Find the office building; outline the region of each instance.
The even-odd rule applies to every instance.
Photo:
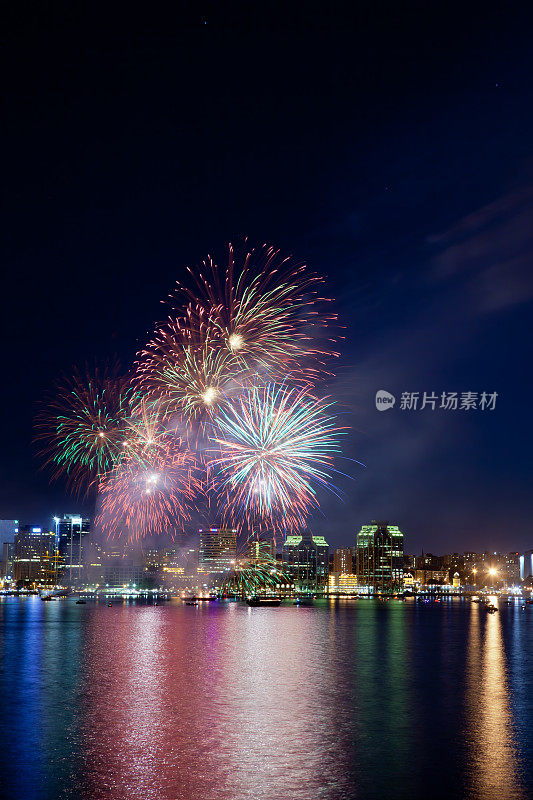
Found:
[[[306,593],[321,592],[327,590],[329,570],[329,546],[323,537],[313,535],[308,531],[301,535],[288,535],[283,545],[282,552],[283,570],[290,578],[297,592]]]
[[[13,576],[13,563],[14,543],[8,542],[4,542],[2,546],[0,568],[0,579],[11,579]]]
[[[199,530],[200,538],[198,570],[203,573],[217,573],[231,570],[234,566],[236,559],[236,530],[227,528],[216,528],[204,528]]]
[[[333,557],[333,572],[340,574],[354,574],[354,548],[339,548],[334,550]]]
[[[62,518],[57,516],[53,518],[57,545],[62,563],[62,572],[63,582],[69,584],[82,582],[85,550],[85,537],[90,531],[90,520],[75,514],[64,514]]]
[[[357,594],[358,589],[357,576],[354,574],[346,574],[335,572],[329,574],[328,588],[330,594],[349,595]]]
[[[56,545],[55,533],[51,531],[43,531],[39,526],[19,526],[19,530],[15,535],[13,550],[13,578],[19,586],[27,588],[38,586],[54,585],[57,581],[58,555]]]
[[[391,525],[388,521],[372,521],[371,525],[363,525],[357,536],[356,555],[356,572],[359,585],[371,593],[388,593],[401,591],[403,587],[403,534],[396,525]]]
[[[18,520],[0,520],[0,552],[4,543],[8,543],[13,544],[15,535],[18,531]]]
[[[533,550],[529,550],[519,555],[519,576],[520,580],[524,580],[533,576]]]

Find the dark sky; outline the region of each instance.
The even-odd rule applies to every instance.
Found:
[[[352,430],[346,440],[346,455],[364,462],[365,469],[345,460],[338,467],[354,477],[340,482],[345,502],[324,498],[324,516],[312,525],[334,546],[352,543],[355,530],[372,518],[392,520],[406,532],[406,550],[524,549],[533,546],[531,499],[531,362],[533,157],[531,23],[522,4],[384,3],[280,4],[177,4],[172,16],[160,16],[150,4],[139,17],[115,4],[101,13],[91,4],[10,4],[1,22],[0,47],[3,77],[2,150],[3,371],[0,517],[39,522],[80,505],[39,469],[31,437],[35,403],[71,365],[117,355],[127,366],[161,312],[160,303],[184,272],[210,252],[223,255],[227,240],[270,241],[325,275],[347,333],[337,377],[328,388],[346,410]],[[495,411],[401,411],[398,400],[402,391],[497,391]],[[373,400],[378,388],[393,392],[398,398],[393,410],[377,412]]]

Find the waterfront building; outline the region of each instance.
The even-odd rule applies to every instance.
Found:
[[[372,521],[371,525],[363,525],[357,536],[356,559],[356,571],[358,583],[370,592],[386,593],[402,591],[403,587],[403,534],[396,525],[391,525],[388,521]]]
[[[8,542],[4,542],[2,546],[2,551],[1,555],[2,559],[0,565],[0,579],[10,579],[13,575],[13,563],[14,543]]]
[[[328,588],[330,594],[353,595],[357,594],[358,588],[357,577],[354,573],[346,574],[335,572],[329,573]]]
[[[333,572],[339,574],[354,574],[354,548],[336,548],[333,553]]]
[[[79,515],[73,514],[64,514],[62,518],[57,516],[53,518],[55,529],[56,543],[62,563],[62,569],[63,579],[70,585],[76,582],[80,583],[82,579],[84,559],[85,536],[90,532],[90,520]]]
[[[313,535],[308,531],[301,535],[288,535],[283,545],[282,552],[283,570],[291,579],[295,586],[297,592],[312,593],[325,591],[327,587],[329,570],[329,546],[323,537]]]
[[[532,576],[533,576],[533,550],[529,550],[519,555],[519,574],[520,580],[524,580]]]
[[[510,552],[504,557],[504,561],[502,565],[502,574],[507,583],[512,584],[517,584],[520,579],[520,569],[519,552]]]
[[[13,579],[21,586],[28,588],[36,586],[53,585],[57,582],[58,555],[56,545],[55,533],[50,531],[43,531],[41,527],[26,525],[20,526],[15,536],[13,548]]]
[[[403,576],[404,588],[412,590],[416,585],[416,583],[414,571],[405,570]]]
[[[133,561],[121,561],[117,562],[104,564],[103,585],[106,589],[143,588],[143,583],[146,577],[145,569],[143,565],[137,564]]]
[[[217,573],[227,571],[233,568],[236,560],[236,530],[227,528],[214,528],[208,528],[200,529],[199,565],[198,570],[203,573]]]
[[[0,552],[4,543],[8,543],[13,544],[15,535],[18,531],[18,520],[0,520]]]

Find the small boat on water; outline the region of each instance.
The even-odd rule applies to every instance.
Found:
[[[486,607],[487,612],[490,613],[494,613],[498,611],[498,608],[494,605],[492,604],[488,604]]]
[[[81,598],[76,601],[76,604],[86,604],[86,602],[85,600]]]
[[[259,597],[255,596],[253,597],[249,597],[246,601],[249,606],[258,606],[273,607],[281,605],[281,599],[273,597]]]
[[[192,601],[186,601],[185,604],[189,606],[198,606],[198,602],[194,600],[190,600]]]

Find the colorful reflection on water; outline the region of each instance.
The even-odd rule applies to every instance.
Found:
[[[436,797],[523,799],[533,794],[531,709],[533,610],[501,605],[499,613],[491,616],[477,605],[456,600],[438,605],[368,601],[317,601],[314,607],[251,608],[237,603],[209,603],[189,608],[178,601],[156,607],[130,604],[76,606],[71,600],[43,604],[37,599],[8,599],[0,603],[0,635],[3,669],[0,683],[3,717],[1,761],[3,797],[96,800],[307,800],[314,797],[330,800]]]

